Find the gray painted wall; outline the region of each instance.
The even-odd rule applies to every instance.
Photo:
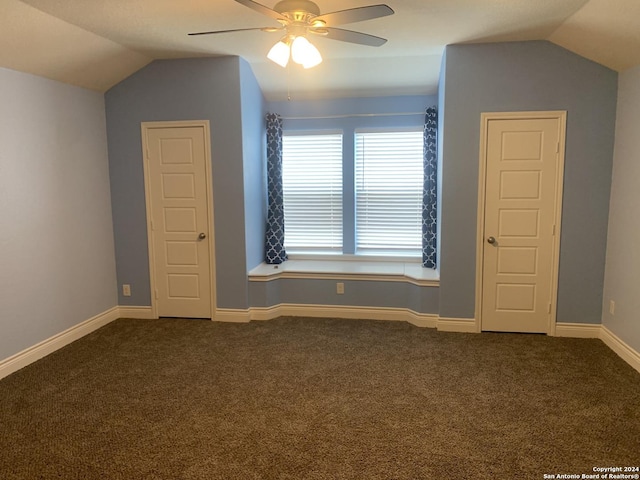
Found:
[[[106,129],[102,94],[0,67],[0,211],[0,361],[117,305],[116,296],[116,283],[107,155]]]
[[[424,287],[402,282],[364,281],[347,280],[343,281],[345,289],[344,295],[336,295],[336,280],[314,279],[279,279],[266,282],[250,282],[250,293],[253,307],[268,307],[283,303],[296,304],[327,305],[377,307],[407,308],[419,313],[438,314],[438,287]]]
[[[557,318],[558,322],[600,323],[616,105],[617,73],[547,42],[541,41],[448,46],[446,50],[446,88],[441,112],[444,116],[440,307],[440,314],[447,317],[470,318],[474,317],[475,283],[475,248],[477,205],[480,113],[493,111],[568,110],[568,117]]]
[[[474,316],[475,272],[475,246],[480,112],[486,111],[531,110],[568,110],[568,121],[558,314],[558,321],[596,323],[600,321],[617,81],[616,73],[547,42],[448,46],[441,78],[441,211],[439,315],[467,319]],[[157,61],[107,92],[106,100],[118,282],[132,284],[133,297],[120,297],[120,304],[148,305],[150,300],[139,123],[154,120],[209,119],[212,123],[212,142],[217,266],[218,307],[241,308],[260,304],[262,298],[275,298],[248,286],[246,272],[262,260],[264,229],[263,114],[264,102],[249,67],[236,57]],[[416,102],[416,96],[271,103],[266,108],[287,117],[418,111],[436,102],[435,97],[423,98],[424,102]],[[321,120],[285,121],[285,129],[341,128],[340,122]],[[321,298],[308,283],[305,296],[297,297],[303,303],[319,303]],[[370,305],[374,296],[363,291],[362,297],[353,298],[354,305]],[[352,118],[342,120],[349,130],[357,127]],[[434,303],[427,303],[420,311],[433,312]],[[298,288],[305,292],[304,282]]]
[[[261,90],[249,65],[246,61],[240,59],[241,95],[243,146],[244,201],[245,209],[245,224],[246,268],[250,270],[260,264],[264,259],[266,223],[266,151],[265,102]]]
[[[640,210],[640,138],[638,131],[640,120],[640,66],[620,74],[611,197],[602,317],[604,325],[636,351],[640,351],[640,323],[637,316],[640,311],[640,297],[637,292],[640,281],[640,222],[637,217]],[[609,309],[609,300],[615,301],[615,314],[611,316]]]
[[[438,121],[437,144],[437,162],[438,166],[437,179],[437,234],[436,267],[440,272],[442,241],[442,208],[443,178],[443,157],[444,139],[446,132],[444,130],[444,119],[446,114],[445,105],[446,79],[446,63],[447,53],[445,48],[442,58],[438,89]]]
[[[109,147],[109,158],[118,282],[131,284],[132,297],[123,297],[119,288],[119,304],[124,305],[150,305],[149,272],[140,123],[148,121],[207,120],[211,122],[212,163],[216,260],[216,283],[218,308],[248,308],[248,294],[245,239],[245,211],[243,189],[245,180],[243,176],[244,157],[242,91],[250,91],[253,87],[245,83],[249,72],[241,75],[241,60],[237,57],[221,57],[155,61],[108,91],[105,96]]]

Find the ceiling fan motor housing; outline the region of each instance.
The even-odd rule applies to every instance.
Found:
[[[292,20],[300,21],[307,16],[319,16],[320,12],[319,7],[314,2],[307,0],[283,0],[274,5],[274,10],[282,14],[287,13],[291,14]],[[303,17],[299,19],[296,17]]]

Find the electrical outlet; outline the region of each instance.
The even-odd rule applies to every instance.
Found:
[[[344,294],[344,283],[340,282],[339,281],[336,285],[336,293],[340,295]]]
[[[609,306],[609,312],[611,315],[615,315],[615,301],[611,300],[610,299]]]
[[[123,284],[122,286],[123,296],[129,297],[130,295],[131,297],[131,288],[129,284]]]

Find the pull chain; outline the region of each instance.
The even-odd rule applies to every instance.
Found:
[[[291,83],[290,76],[291,66],[291,62],[289,62],[287,66],[287,100],[290,101],[291,101],[290,90],[290,81]]]

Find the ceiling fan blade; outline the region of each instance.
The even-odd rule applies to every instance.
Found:
[[[387,42],[387,39],[359,32],[336,28],[322,28],[321,31],[323,33],[317,32],[324,37],[335,40],[363,45],[377,47],[381,46]]]
[[[388,6],[383,4],[379,4],[333,12],[321,15],[315,18],[314,21],[319,20],[325,22],[327,26],[353,23],[373,19],[382,17],[394,14],[394,10]]]
[[[251,0],[234,0],[237,2],[262,14],[268,16],[277,20],[283,20],[283,16],[279,13],[263,5],[258,3]]]
[[[188,33],[189,36],[209,35],[213,34],[228,33],[246,31],[261,31],[270,32],[281,31],[285,28],[265,27],[260,28],[248,28],[236,29],[224,30],[212,31],[200,32]]]

